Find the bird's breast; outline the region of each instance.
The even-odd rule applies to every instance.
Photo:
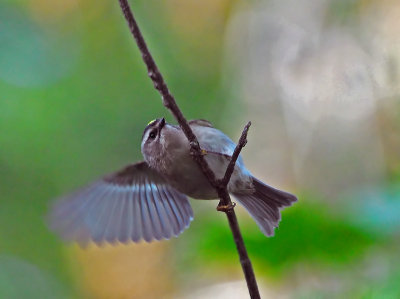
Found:
[[[190,155],[181,155],[179,159],[172,160],[167,166],[165,170],[164,176],[170,185],[179,191],[193,198],[198,199],[213,199],[218,197],[216,192],[202,172],[200,168]]]

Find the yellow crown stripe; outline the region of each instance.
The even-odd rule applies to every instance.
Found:
[[[157,119],[154,119],[150,121],[147,125],[148,126],[155,122],[156,122]]]

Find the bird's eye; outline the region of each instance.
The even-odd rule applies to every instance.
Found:
[[[152,131],[151,133],[150,131],[149,137],[150,139],[154,139],[156,136],[156,131]]]

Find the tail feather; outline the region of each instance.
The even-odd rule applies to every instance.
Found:
[[[297,201],[297,197],[294,195],[284,191],[272,187],[265,184],[253,177],[253,184],[256,191],[252,194],[233,194],[240,204],[244,206],[256,222],[262,231],[267,236],[274,236],[274,228],[277,227],[281,218],[280,210],[287,206],[291,205]]]

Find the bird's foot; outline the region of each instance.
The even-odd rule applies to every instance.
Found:
[[[195,156],[195,157],[201,155],[201,156],[205,156],[207,153],[207,151],[203,149],[201,149],[199,143],[197,142],[190,142],[190,155]]]
[[[224,205],[220,202],[217,207],[216,210],[222,212],[227,212],[233,210],[236,205],[236,203],[234,202],[229,203],[228,205]]]

